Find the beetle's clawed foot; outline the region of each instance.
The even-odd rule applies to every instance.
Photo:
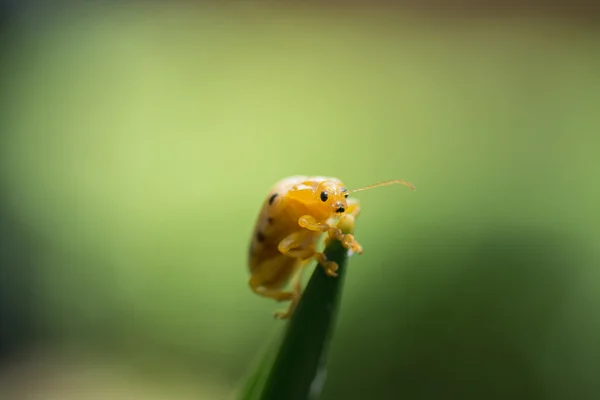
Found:
[[[287,311],[276,311],[274,314],[274,318],[276,319],[280,319],[282,320],[287,319],[291,316],[291,312],[289,310]]]
[[[345,234],[343,237],[341,242],[344,247],[354,252],[355,253],[362,254],[363,252],[362,246],[355,240],[353,235],[351,234]]]
[[[339,268],[338,264],[332,261],[326,261],[323,266],[327,275],[332,277],[336,277],[338,276],[337,271]]]
[[[293,299],[293,293],[289,292],[280,292],[275,298],[276,301],[279,302],[289,301]]]

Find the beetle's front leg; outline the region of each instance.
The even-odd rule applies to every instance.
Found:
[[[358,254],[362,254],[363,250],[359,243],[355,240],[353,235],[349,233],[345,235],[339,227],[333,227],[328,224],[319,222],[313,217],[309,215],[305,215],[300,218],[298,222],[300,226],[312,231],[319,231],[328,234],[329,239],[336,239],[340,241],[344,247]]]
[[[278,248],[281,253],[285,255],[303,260],[307,260],[313,258],[323,266],[327,274],[331,276],[337,276],[336,272],[338,268],[337,263],[327,260],[324,254],[316,251],[314,245],[314,241],[312,237],[307,237],[307,231],[299,231],[288,236],[279,243]]]
[[[320,262],[325,267],[327,274],[336,276],[335,272],[338,267],[336,263],[327,261],[321,253],[316,252],[314,245],[314,239],[308,231],[298,231],[284,238],[278,245],[278,249],[283,255],[294,258],[299,260],[292,283],[291,301],[287,311],[277,311],[274,316],[279,319],[287,319],[292,315],[300,300],[302,292],[302,275],[305,265],[313,258]]]

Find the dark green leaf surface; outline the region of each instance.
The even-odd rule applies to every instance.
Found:
[[[325,382],[327,353],[334,326],[336,314],[344,280],[348,258],[347,250],[337,241],[332,241],[324,251],[328,259],[337,262],[339,266],[338,277],[328,277],[321,265],[316,267],[295,312],[289,322],[278,354],[265,385],[261,398],[263,400],[302,400],[318,398]]]

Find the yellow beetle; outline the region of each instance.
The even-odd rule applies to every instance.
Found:
[[[255,293],[280,301],[291,301],[288,311],[274,313],[277,318],[285,319],[291,316],[301,296],[301,273],[305,265],[313,259],[322,265],[329,276],[337,276],[338,265],[334,262],[327,260],[324,254],[316,249],[322,235],[327,234],[330,239],[338,239],[344,247],[360,255],[364,251],[352,234],[345,234],[338,228],[338,223],[346,218],[355,218],[360,212],[358,199],[348,199],[348,194],[390,184],[401,184],[416,190],[412,184],[399,180],[386,181],[355,190],[347,190],[339,179],[328,177],[291,176],[275,183],[265,200],[257,221],[251,241],[249,254],[250,286]],[[283,287],[293,278],[292,291],[284,291]]]

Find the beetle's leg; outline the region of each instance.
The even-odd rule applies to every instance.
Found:
[[[287,319],[292,315],[296,308],[300,300],[302,293],[302,279],[305,265],[300,265],[294,276],[292,280],[292,292],[293,296],[287,311],[279,311],[275,313],[275,317],[279,319]]]
[[[319,262],[324,267],[327,274],[331,276],[337,276],[336,272],[338,268],[337,263],[327,260],[324,254],[316,251],[314,245],[313,238],[306,235],[306,231],[299,231],[288,236],[281,241],[278,246],[279,251],[284,255],[305,260],[313,258]],[[330,226],[325,224],[328,228]]]
[[[337,277],[338,276],[337,271],[339,267],[337,263],[333,261],[329,261],[326,257],[324,253],[315,252],[314,257],[317,261],[318,263],[324,267],[326,274],[333,277]]]
[[[253,275],[250,279],[249,284],[252,290],[257,294],[266,297],[274,299],[279,302],[292,300],[295,294],[291,292],[285,292],[280,290],[274,289],[266,289],[262,287],[261,277],[257,275]]]
[[[314,243],[311,237],[308,236],[305,231],[298,231],[289,235],[279,242],[278,246],[278,250],[283,254],[290,257],[305,260],[313,256],[314,250]]]
[[[294,272],[293,266],[287,267],[281,265],[281,260],[274,259],[268,260],[258,265],[252,273],[249,282],[250,287],[256,294],[273,299],[277,301],[290,301],[293,297],[293,293],[284,291],[282,289]]]
[[[330,239],[336,239],[340,241],[344,247],[356,253],[362,254],[363,250],[359,243],[354,238],[353,234],[344,234],[340,228],[331,226],[325,223],[320,223],[313,217],[309,215],[305,215],[300,218],[298,222],[300,226],[312,231],[318,231],[326,233]]]

